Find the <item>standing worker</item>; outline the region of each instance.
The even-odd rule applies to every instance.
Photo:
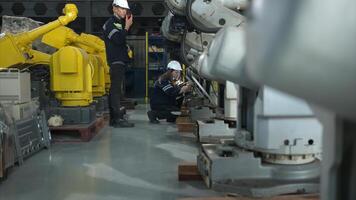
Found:
[[[165,119],[169,122],[175,122],[178,115],[175,115],[171,112],[179,111],[182,103],[183,99],[178,100],[178,97],[184,93],[191,91],[192,87],[188,84],[181,87],[175,83],[180,80],[180,76],[182,69],[180,63],[177,61],[173,60],[168,63],[167,68],[167,72],[161,75],[155,83],[154,86],[153,93],[150,99],[150,104],[151,110],[147,112],[148,117],[150,122],[155,124],[159,123],[158,119]]]
[[[124,127],[132,127],[135,125],[129,122],[123,118],[125,113],[124,109],[120,109],[120,98],[122,94],[122,85],[125,73],[125,69],[128,61],[129,61],[128,55],[128,51],[126,43],[126,37],[130,28],[133,23],[133,19],[132,15],[128,13],[129,7],[127,0],[114,0],[112,5],[113,9],[113,16],[107,20],[103,26],[103,35],[105,43],[106,48],[107,60],[110,67],[110,71],[111,85],[109,95],[110,122],[110,126],[117,128]]]

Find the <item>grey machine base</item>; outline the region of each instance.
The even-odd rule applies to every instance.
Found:
[[[94,99],[94,103],[96,110],[97,113],[101,113],[109,110],[108,103],[108,96],[104,96],[100,97],[95,97]]]
[[[210,120],[214,118],[215,116],[215,115],[209,107],[196,107],[194,108],[190,108],[190,116],[192,120],[192,121],[203,120]]]
[[[253,152],[243,150],[237,147],[231,146],[226,146],[211,144],[203,144],[198,155],[197,160],[198,169],[208,187],[218,191],[234,193],[247,196],[258,197],[266,197],[284,194],[297,193],[315,193],[319,191],[320,163],[318,160],[308,164],[298,165],[282,165],[263,163],[260,158],[255,156]]]
[[[61,116],[64,120],[63,124],[67,125],[70,124],[88,124],[92,122],[96,119],[96,112],[95,107],[96,106],[92,105],[91,106],[83,107],[51,107],[49,111],[49,117],[56,115],[57,115]]]
[[[219,120],[205,121],[198,120],[197,123],[197,128],[194,133],[197,137],[198,142],[202,143],[217,144],[221,143],[222,140],[233,140],[235,136],[234,131],[237,130],[233,128],[229,128],[229,125],[224,122],[223,120]]]

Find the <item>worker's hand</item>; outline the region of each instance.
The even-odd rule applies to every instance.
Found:
[[[192,88],[193,87],[193,83],[191,82],[186,82],[186,85]]]
[[[192,90],[192,87],[188,85],[186,85],[181,88],[180,93],[184,93],[188,92]]]
[[[125,25],[125,29],[128,31],[132,25],[133,23],[133,16],[131,13],[130,15],[126,15],[126,20],[125,18],[126,22]]]

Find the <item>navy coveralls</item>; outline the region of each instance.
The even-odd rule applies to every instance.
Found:
[[[181,88],[178,86],[173,85],[170,80],[160,80],[162,81],[157,80],[154,85],[152,96],[150,99],[150,103],[151,109],[155,116],[159,119],[167,119],[167,121],[171,121],[173,122],[178,117],[170,112],[175,111],[179,111],[182,103],[183,97],[179,100],[176,99],[179,97]]]
[[[122,119],[124,114],[124,110],[120,110],[120,100],[122,93],[122,83],[124,79],[126,65],[129,60],[127,51],[126,38],[128,33],[125,27],[125,20],[117,17],[113,16],[107,20],[103,26],[103,35],[106,48],[107,61],[110,67],[110,71],[111,85],[109,95],[109,99],[110,119],[115,120]]]

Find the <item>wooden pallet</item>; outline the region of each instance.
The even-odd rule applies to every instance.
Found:
[[[240,197],[211,197],[193,198],[183,198],[177,200],[257,200],[255,199],[260,200],[320,200],[320,199],[319,195],[315,194],[310,194],[312,195],[288,195],[272,197],[264,198],[258,198]]]
[[[105,116],[102,116],[95,119],[92,123],[88,124],[65,125],[58,127],[49,127],[52,135],[52,141],[55,142],[87,142],[91,140],[107,123],[107,122],[104,117]]]
[[[104,113],[103,116],[105,121],[108,122],[110,119],[110,115],[107,111],[107,113]]]
[[[185,117],[189,116],[190,112],[189,108],[187,107],[182,106],[180,112],[181,110],[181,115],[179,116],[184,117]]]
[[[185,116],[186,117],[179,117],[176,119],[176,123],[178,130],[178,132],[183,133],[181,132],[187,133],[185,132],[190,132],[190,133],[194,131],[196,125],[190,118]]]
[[[195,163],[183,162],[185,163],[180,163],[178,166],[178,180],[181,181],[201,181],[202,179],[201,175],[199,174],[198,169],[196,163]]]

